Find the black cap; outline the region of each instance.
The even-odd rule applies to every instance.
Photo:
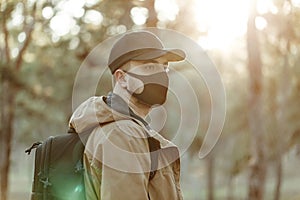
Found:
[[[158,58],[163,57],[169,62],[181,61],[185,59],[185,54],[183,50],[177,49],[165,49],[161,40],[157,36],[150,32],[146,31],[137,31],[135,32],[131,32],[124,35],[118,40],[116,42],[113,46],[111,50],[108,62],[108,65],[112,73],[113,73],[125,63],[131,60],[149,60]]]

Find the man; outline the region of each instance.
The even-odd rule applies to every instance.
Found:
[[[182,199],[179,180],[180,172],[179,152],[176,146],[151,129],[144,119],[152,107],[161,105],[166,101],[169,81],[167,71],[169,62],[184,60],[185,56],[184,52],[180,50],[166,50],[157,36],[147,31],[138,31],[125,34],[112,47],[109,58],[108,66],[113,76],[114,83],[113,92],[106,96],[90,98],[79,106],[73,114],[70,120],[70,127],[76,130],[79,135],[92,129],[85,148],[84,157],[86,199],[91,200],[117,200],[122,199],[127,200],[142,200],[146,199],[157,200],[173,200]]]

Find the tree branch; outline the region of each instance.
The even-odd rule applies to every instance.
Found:
[[[22,64],[23,58],[23,56],[26,50],[29,45],[32,38],[31,38],[33,30],[34,30],[35,20],[36,20],[35,13],[36,13],[37,1],[33,4],[32,15],[33,19],[31,23],[26,26],[25,26],[24,30],[26,35],[26,39],[25,39],[24,43],[19,52],[19,54],[16,60],[15,66],[17,70],[19,70]],[[27,21],[23,22],[26,23],[26,22]]]
[[[7,20],[8,13],[10,13],[10,12],[7,7],[4,12],[1,14],[3,17],[3,24],[2,24],[4,36],[5,47],[4,47],[6,62],[9,63],[10,61],[10,50],[8,41],[9,39],[9,32],[8,32],[6,24]]]

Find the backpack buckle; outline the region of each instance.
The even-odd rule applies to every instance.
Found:
[[[42,184],[43,182],[43,187],[46,188],[47,188],[47,187],[52,185],[50,181],[49,183],[49,178],[48,177],[43,179],[42,178],[39,180]]]

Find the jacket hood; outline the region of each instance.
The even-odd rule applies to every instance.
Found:
[[[107,97],[101,96],[99,97],[92,97],[87,100],[80,105],[73,113],[70,119],[69,124],[69,128],[73,128],[79,134],[83,132],[93,128],[99,125],[100,124],[107,123],[124,119],[128,119],[131,117],[124,115],[123,115],[115,111],[109,106],[106,103],[104,99]]]
[[[79,134],[83,133],[92,129],[102,124],[108,123],[121,120],[127,120],[138,119],[139,117],[134,114],[129,108],[125,102],[118,95],[111,94],[107,96],[98,96],[91,97],[80,105],[74,112],[71,117],[69,123],[69,128],[75,130]],[[171,142],[167,140],[162,136],[158,133],[150,128],[152,130],[148,130],[146,123],[141,123],[142,119],[138,121],[140,121],[141,126],[143,125],[150,136],[153,137],[160,142],[161,148],[177,147]],[[175,154],[179,155],[178,149]]]

